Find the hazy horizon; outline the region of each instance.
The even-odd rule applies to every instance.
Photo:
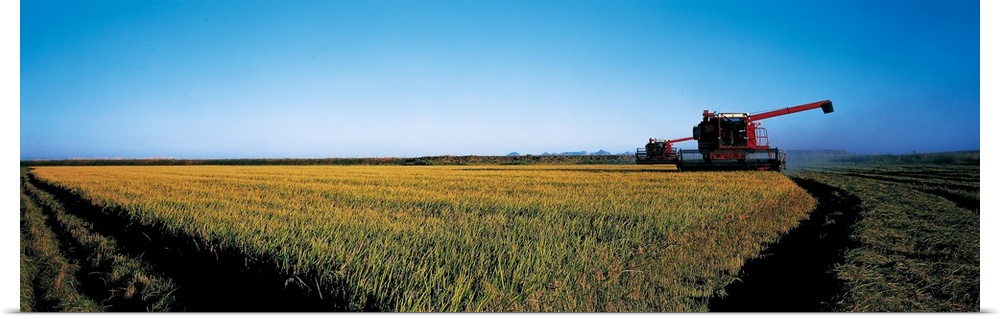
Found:
[[[452,156],[456,157],[471,156],[480,156],[485,157],[494,156],[498,157],[515,156],[587,156],[598,155],[600,154],[593,154],[602,150],[597,150],[593,151],[571,151],[532,153],[522,153],[514,151],[507,154],[501,155],[459,154],[443,154],[412,156],[400,157],[396,156],[374,157],[232,157],[228,158],[220,157],[189,158],[179,157],[80,157],[58,158],[22,158],[21,161],[60,161],[67,160],[71,161],[76,160],[245,160],[268,159],[279,160],[340,159],[389,158],[406,158],[437,157]],[[780,149],[786,152],[847,152],[847,155],[853,156],[882,155],[902,156],[906,155],[921,154],[955,153],[980,152],[980,150],[962,150],[935,152],[919,153],[912,152],[908,153],[854,153],[844,150],[822,149],[811,149],[807,150],[801,149]],[[604,156],[634,156],[635,150],[618,153],[603,150],[609,153]],[[564,153],[586,152],[589,154],[566,154]],[[518,153],[512,156],[511,153]]]
[[[836,112],[808,111],[762,121],[773,147],[788,150],[831,149],[860,154],[901,154],[980,150],[980,3],[976,1],[448,1],[44,1],[20,3],[20,156],[21,160],[81,158],[183,158],[187,159],[399,157],[528,154],[605,150],[613,154],[633,152],[650,138],[689,137],[703,110],[753,113],[830,99]],[[676,144],[676,148],[693,149],[695,142]]]

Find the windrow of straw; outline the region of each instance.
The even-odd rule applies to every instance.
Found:
[[[149,266],[136,257],[123,254],[115,241],[94,232],[91,224],[67,212],[62,203],[51,195],[22,179],[22,218],[27,225],[22,226],[22,236],[34,237],[38,242],[42,230],[49,233],[51,243],[44,245],[45,249],[39,249],[40,253],[64,256],[66,266],[58,267],[67,273],[55,277],[74,282],[72,285],[41,282],[30,285],[41,287],[70,287],[77,290],[89,290],[91,295],[79,297],[65,294],[50,297],[61,306],[54,309],[39,309],[23,308],[22,311],[80,311],[84,312],[103,311],[166,311],[175,310],[175,300],[171,294],[176,288],[174,283],[150,270]],[[49,220],[45,224],[35,221],[40,218]],[[75,282],[85,276],[90,281]]]
[[[796,174],[797,178],[814,181],[842,189],[846,193],[859,198],[858,221],[852,228],[852,247],[844,252],[844,262],[834,269],[838,279],[844,282],[844,295],[836,310],[858,312],[980,312],[981,237],[980,212],[980,173],[978,165],[932,164],[904,165],[864,164],[811,170]]]
[[[21,225],[20,240],[20,279],[21,283],[20,304],[20,311],[25,312],[53,311],[72,312],[93,312],[103,310],[100,305],[81,292],[81,285],[77,277],[80,267],[72,263],[62,254],[57,236],[47,225],[47,217],[35,201],[22,190],[20,194],[20,221]]]

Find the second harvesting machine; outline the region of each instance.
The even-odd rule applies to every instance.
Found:
[[[644,148],[636,149],[636,164],[675,164],[679,170],[685,171],[696,170],[765,170],[784,171],[786,161],[784,152],[770,146],[766,130],[757,121],[793,113],[819,108],[825,113],[834,112],[831,100],[825,100],[751,115],[747,113],[713,113],[703,110],[703,120],[693,128],[692,136],[678,139],[666,140],[651,138]],[[698,150],[676,150],[672,144],[690,140],[698,140]]]

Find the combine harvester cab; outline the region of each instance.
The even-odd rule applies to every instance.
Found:
[[[818,108],[822,109],[824,113],[834,112],[831,100],[824,100],[752,115],[745,113],[714,113],[703,110],[703,120],[693,128],[692,137],[674,140],[659,140],[651,139],[646,148],[637,150],[637,164],[675,164],[680,171],[712,170],[759,170],[784,171],[786,160],[785,152],[770,147],[766,129],[760,126],[760,120]],[[697,139],[698,150],[674,150],[671,143]],[[658,143],[662,143],[663,147],[658,147]]]

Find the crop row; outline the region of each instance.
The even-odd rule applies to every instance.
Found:
[[[32,172],[39,180],[69,190],[96,205],[123,212],[136,222],[195,237],[204,248],[239,252],[249,258],[267,260],[290,280],[314,286],[328,299],[345,301],[344,310],[376,309],[392,311],[704,311],[708,300],[733,280],[743,263],[802,219],[816,202],[782,174],[753,172],[716,172],[676,174],[665,170],[613,165],[557,166],[456,166],[444,167],[358,166],[229,166],[36,167]]]
[[[140,259],[122,253],[116,241],[94,232],[92,224],[67,212],[65,205],[48,193],[39,189],[22,176],[21,186],[22,258],[22,280],[21,311],[165,311],[176,310],[173,294],[177,286],[170,280],[154,272]]]

